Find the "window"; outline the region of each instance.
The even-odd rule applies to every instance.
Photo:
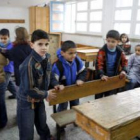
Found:
[[[140,36],[140,0],[138,2],[138,7],[136,8],[137,12],[136,20],[135,33],[136,36]]]
[[[89,23],[90,21],[89,26],[89,32],[92,33],[101,33],[102,29],[102,12],[103,4],[103,0],[92,0],[89,2],[90,6],[90,10],[89,14],[90,12],[90,16]]]
[[[53,0],[50,4],[50,31],[53,32],[58,32],[63,31],[64,23],[64,11],[65,13],[64,7],[64,3],[62,2],[53,2]]]
[[[120,33],[124,33],[129,34],[130,32],[130,23],[115,23],[114,25],[114,29],[120,31]]]
[[[93,10],[98,9],[102,9],[103,5],[103,1],[101,0],[92,0],[90,3],[90,9],[95,9]]]
[[[70,2],[64,2],[66,3],[61,2],[51,1],[50,4],[50,31],[53,32],[61,32],[63,31],[73,33],[81,33],[92,34],[94,33],[101,34],[102,30],[102,25],[103,17],[102,13],[103,9],[103,0],[81,0],[83,1],[78,0],[80,1]]]
[[[133,3],[133,0],[117,0],[116,3],[116,7],[132,7]]]
[[[77,3],[77,11],[87,11],[88,9],[88,2],[87,1],[85,2],[81,2]]]
[[[88,19],[88,1],[84,1],[80,2],[77,2],[76,6],[77,6],[76,10],[77,8],[76,13],[76,31],[79,32],[87,32],[88,23],[87,25]]]
[[[116,10],[115,13],[115,20],[121,20],[124,21],[122,20],[129,21],[131,20],[131,10]]]
[[[76,18],[75,20],[76,16],[76,4],[74,3],[66,3],[65,8],[65,22],[64,27],[65,25],[64,30],[65,32],[74,33],[75,31],[75,22]]]
[[[131,27],[131,22],[132,22],[131,20],[132,16],[132,12],[133,0],[116,0],[115,16],[114,17],[114,29],[118,30],[120,33],[125,33],[130,34],[131,30],[130,31]]]
[[[77,13],[77,21],[87,21],[88,20],[88,16],[86,12],[84,13]]]
[[[77,2],[76,5],[77,5],[76,12],[76,32],[85,33],[89,34],[94,33],[101,34],[102,30],[102,16],[103,4],[103,0],[88,0],[90,1],[85,1]]]
[[[90,15],[90,21],[101,21],[102,19],[102,11],[96,11],[98,12],[94,11],[96,12],[91,12]]]

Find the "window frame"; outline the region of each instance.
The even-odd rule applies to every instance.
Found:
[[[50,32],[63,32],[64,28],[64,26],[65,22],[64,24],[65,18],[65,14],[64,16],[65,12],[65,3],[64,2],[54,1],[50,1]],[[53,4],[62,4],[64,9],[63,9],[62,13],[61,11],[53,11]],[[56,14],[54,13],[59,14],[61,13],[63,16],[63,20],[61,21],[58,20],[54,21],[53,18],[53,14]],[[59,30],[54,30],[53,27],[53,23],[62,23],[62,30],[61,30],[57,29]]]
[[[104,6],[103,5],[101,9],[90,9],[90,2],[93,0],[79,0],[81,1],[77,1],[76,4],[76,14],[75,29],[75,33],[80,34],[96,35],[102,35],[103,31],[103,19],[104,15],[103,17]],[[94,21],[90,21],[90,13],[92,12],[96,12],[97,11],[101,11],[102,13],[102,20]],[[101,23],[101,32],[91,32],[90,29],[90,24],[92,23]],[[79,2],[88,2],[88,9],[85,11],[86,10],[81,11],[77,11],[77,3],[81,3]],[[83,13],[83,12],[87,12],[87,21],[77,21],[77,13]],[[81,31],[77,31],[76,27],[77,29],[77,23],[87,23],[87,31],[83,32]],[[102,1],[103,3],[104,5],[104,1]]]

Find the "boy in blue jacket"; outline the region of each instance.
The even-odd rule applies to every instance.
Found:
[[[6,86],[8,89],[8,90],[13,94],[9,96],[9,99],[14,99],[16,96],[16,87],[14,83],[11,78],[11,76],[14,72],[14,70],[13,61],[10,61],[9,64],[4,67],[4,69],[6,76]],[[10,41],[10,34],[8,29],[3,28],[3,29],[0,30],[0,47],[5,48],[8,50],[12,49],[13,45],[12,44]]]
[[[48,126],[46,123],[46,115],[45,108],[44,99],[48,101],[56,98],[56,94],[52,92],[54,91],[54,89],[50,90],[48,90],[48,86],[51,84],[54,88],[58,90],[62,90],[64,87],[58,83],[53,74],[51,71],[50,55],[46,52],[48,52],[49,44],[49,39],[48,35],[45,31],[39,30],[35,30],[32,35],[31,40],[31,45],[32,49],[33,49],[31,53],[24,61],[20,66],[20,84],[19,91],[17,95],[17,110],[18,124],[20,140],[33,140],[34,128],[34,124],[35,124],[37,131],[40,136],[40,140],[54,140],[52,136],[50,135],[50,131]]]
[[[56,78],[59,82],[60,83],[66,86],[75,84],[79,85],[79,86],[83,84],[86,76],[86,71],[85,66],[84,66],[82,61],[77,55],[76,48],[76,44],[74,42],[70,41],[66,41],[62,44],[61,49],[58,49],[57,53],[58,61],[55,62],[53,66],[52,70],[55,75]],[[59,104],[57,111],[58,112],[62,111],[67,109],[68,103],[69,102],[67,102]],[[72,106],[79,105],[79,99],[71,101],[70,102],[70,108],[72,108]]]

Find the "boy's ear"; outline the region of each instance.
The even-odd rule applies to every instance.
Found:
[[[61,50],[61,54],[63,57],[65,52],[63,50],[62,52]]]
[[[32,49],[33,49],[33,43],[31,42],[29,43]]]

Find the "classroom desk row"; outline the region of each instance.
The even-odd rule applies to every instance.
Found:
[[[133,140],[131,139],[139,135],[140,135],[140,88],[136,88],[136,89],[131,90],[120,93],[107,97],[85,103],[84,104],[73,107],[76,112],[76,123],[84,130],[88,133],[96,140]]]

